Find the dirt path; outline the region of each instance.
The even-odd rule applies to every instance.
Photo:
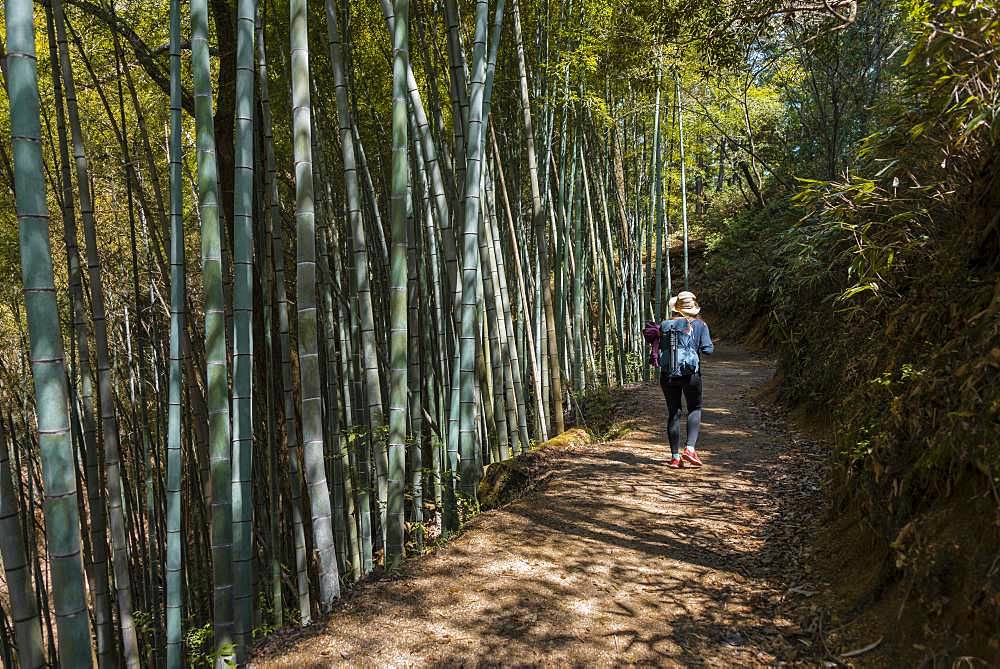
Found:
[[[462,535],[430,556],[412,562],[401,579],[364,584],[328,623],[304,631],[298,638],[272,642],[260,651],[255,666],[308,668],[341,664],[379,666],[422,665],[600,665],[638,663],[666,666],[756,666],[795,657],[794,635],[801,632],[786,614],[810,587],[802,565],[802,527],[819,507],[818,449],[787,432],[779,411],[754,398],[773,375],[769,363],[725,342],[705,366],[705,415],[701,451],[707,467],[677,471],[667,468],[663,398],[656,385],[642,385],[627,392],[626,414],[635,417],[632,433],[618,442],[568,448],[546,460],[553,472],[544,488],[503,510],[480,515]]]

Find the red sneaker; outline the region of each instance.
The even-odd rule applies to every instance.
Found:
[[[671,468],[683,468],[683,463],[680,457],[675,457],[670,460],[669,466]]]
[[[704,464],[700,458],[694,450],[686,449],[682,452],[681,459],[685,461],[695,467],[700,467]]]

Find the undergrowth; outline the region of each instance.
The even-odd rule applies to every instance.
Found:
[[[909,609],[929,618],[925,633],[948,656],[1000,657],[995,631],[1000,612],[1000,276],[1000,167],[997,163],[1000,103],[1000,12],[992,2],[937,2],[938,13],[928,17],[926,33],[908,57],[903,95],[886,103],[884,128],[864,141],[850,175],[836,182],[802,180],[795,195],[773,193],[767,207],[718,217],[707,262],[705,301],[746,331],[760,331],[779,359],[787,400],[815,411],[827,412],[835,428],[835,505],[856,512],[872,533],[893,550],[891,577],[906,582],[913,593]],[[963,610],[961,616],[945,619],[952,610]]]
[[[629,430],[628,425],[620,419],[618,404],[622,394],[620,390],[604,387],[589,390],[579,398],[579,412],[569,420],[568,427],[581,427],[587,431],[594,442],[604,442],[613,441],[626,435]]]

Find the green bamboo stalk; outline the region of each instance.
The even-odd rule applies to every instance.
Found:
[[[288,304],[284,266],[284,250],[278,193],[266,54],[262,22],[257,23],[258,82],[261,106],[261,120],[263,128],[265,161],[269,198],[268,217],[272,243],[272,259],[274,271],[278,321],[283,401],[284,428],[288,455],[290,479],[290,495],[296,568],[296,586],[301,624],[308,625],[311,620],[311,607],[307,569],[308,561],[303,523],[301,499],[301,476],[299,466],[300,443],[295,414],[290,346]],[[283,618],[283,613],[276,611],[276,618]]]
[[[610,306],[611,312],[608,319],[613,330],[611,336],[604,334],[605,346],[611,345],[616,352],[614,356],[615,383],[624,384],[624,353],[627,345],[623,338],[624,323],[622,318],[625,295],[619,288],[627,271],[627,256],[621,249],[616,253],[614,237],[611,230],[611,220],[608,202],[608,192],[612,185],[611,166],[605,163],[602,178],[602,184],[596,188],[601,208],[603,226],[599,240],[601,270],[603,278],[603,293],[612,297],[605,302]],[[612,146],[614,128],[609,133],[605,155],[614,156]],[[611,271],[616,257],[620,260],[618,272]],[[605,379],[607,385],[611,385],[610,370]],[[627,221],[626,217],[622,221],[623,228]]]
[[[117,112],[113,112],[91,62],[83,48],[79,35],[67,19],[66,25],[86,69],[95,83],[95,88],[104,105],[121,149],[125,190],[132,286],[136,317],[140,320],[134,348],[128,306],[124,311],[124,338],[129,379],[129,409],[121,408],[126,420],[131,415],[133,485],[134,499],[132,532],[137,533],[141,545],[149,545],[151,539],[155,548],[150,553],[138,585],[139,606],[151,612],[153,630],[151,648],[145,648],[153,663],[158,663],[157,653],[162,649],[159,634],[163,627],[160,614],[158,583],[159,550],[158,513],[154,497],[155,463],[151,447],[152,437],[151,420],[147,419],[146,384],[138,380],[146,377],[145,340],[141,319],[148,311],[144,304],[139,278],[139,246],[136,215],[136,190],[143,190],[134,172],[131,145],[122,129],[128,127],[123,81],[126,77],[122,65],[122,54],[117,34],[113,38],[117,101]],[[145,215],[153,213],[144,206],[145,198],[140,194],[139,198],[141,223],[145,234]],[[146,258],[151,259],[151,247],[146,237]],[[160,200],[160,215],[164,211]],[[117,212],[113,221],[118,224]],[[156,372],[154,359],[154,382]],[[117,202],[117,193],[112,197]]]
[[[652,172],[650,180],[651,189],[650,196],[650,206],[652,214],[651,225],[656,234],[655,257],[655,290],[653,298],[655,320],[661,320],[664,316],[662,299],[663,295],[662,283],[663,279],[663,256],[664,218],[662,188],[662,173],[660,116],[661,84],[662,72],[658,67],[657,74],[657,84],[653,131],[653,151]]]
[[[438,425],[430,421],[432,431],[429,448],[430,459],[426,480],[436,507],[440,508],[442,501],[441,479],[443,460],[439,446],[442,442],[440,430],[446,421],[443,412],[446,390],[444,380],[448,378],[447,355],[447,342],[445,338],[445,315],[447,310],[442,303],[443,297],[437,237],[430,205],[431,194],[429,180],[421,142],[414,140],[415,171],[420,176],[423,186],[424,218],[425,228],[423,237],[428,250],[429,262],[424,264],[425,273],[419,272],[421,265],[416,256],[420,252],[419,231],[415,229],[411,236],[411,258],[410,279],[417,282],[417,290],[421,297],[421,306],[432,312],[431,319],[434,323],[436,337],[429,346],[420,346],[420,360],[411,360],[411,377],[423,379],[424,392],[411,402],[411,420],[415,422],[425,402],[430,415],[438,417]],[[414,501],[414,522],[423,523],[422,508],[418,508]],[[414,312],[417,308],[413,298],[411,302],[411,321],[415,320]],[[420,445],[421,433],[414,422],[414,433]],[[418,447],[414,457],[423,459],[422,450]],[[419,374],[420,367],[427,371],[424,375]],[[423,541],[422,535],[417,537],[418,543]],[[413,473],[415,487],[417,474]],[[421,329],[416,333],[418,342]],[[419,136],[419,129],[414,134]]]
[[[549,248],[546,234],[545,209],[541,192],[541,185],[546,182],[539,179],[525,58],[520,24],[519,1],[513,0],[515,42],[517,43],[517,51],[524,133],[524,144],[527,151],[532,199],[532,218],[537,255],[539,290],[541,297],[539,332],[545,331],[544,341],[545,349],[541,356],[548,373],[542,375],[548,382],[548,403],[551,433],[558,434],[565,430],[562,406],[562,391],[561,374],[558,356],[558,346],[555,333],[555,318],[552,298],[551,271],[549,265]]]
[[[461,25],[457,0],[445,0],[444,4],[447,27],[447,42],[451,90],[454,147],[455,187],[461,207],[464,203],[463,189],[467,181],[466,173],[468,144],[470,139],[468,118],[469,100],[465,58],[461,40]],[[456,303],[455,308],[460,308]]]
[[[314,116],[312,125],[314,172],[322,187],[323,196],[317,200],[319,250],[317,257],[322,311],[320,320],[322,351],[325,355],[322,367],[326,389],[324,426],[326,441],[331,446],[326,458],[329,465],[327,474],[330,481],[334,537],[339,567],[342,573],[347,570],[346,551],[347,546],[344,497],[344,475],[342,458],[334,450],[340,444],[340,418],[337,376],[335,372],[337,358],[336,343],[339,338],[335,323],[333,278],[329,261],[330,236],[333,205],[332,190],[320,147],[324,145],[320,127]]]
[[[479,324],[476,340],[475,370],[477,383],[474,402],[476,427],[481,448],[476,451],[476,471],[480,471],[485,465],[502,460],[500,450],[501,442],[497,423],[498,415],[494,403],[494,366],[492,361],[496,354],[491,349],[489,327],[486,311],[485,288],[486,271],[482,266],[483,256],[480,251],[480,267],[476,284],[476,319]],[[486,199],[485,184],[481,189],[481,198]],[[480,230],[478,235],[481,241],[484,235],[480,221]],[[486,207],[482,206],[480,219],[485,213]]]
[[[341,283],[341,261],[336,226],[332,225],[334,206],[331,182],[320,148],[324,143],[321,133],[321,126],[314,119],[314,149],[316,173],[324,187],[320,205],[319,246],[318,261],[323,309],[322,320],[326,359],[324,372],[327,389],[326,406],[326,429],[332,453],[328,458],[331,465],[334,537],[341,572],[350,580],[357,580],[361,575],[356,510],[349,447],[349,436],[351,425],[348,372],[343,364],[350,344],[346,337],[345,325],[350,319],[350,313],[345,308]],[[342,346],[337,352],[337,342]]]
[[[233,375],[232,486],[234,635],[237,661],[240,665],[246,661],[253,623],[252,536],[253,532],[252,463],[253,446],[252,389],[253,355],[253,281],[254,87],[254,49],[256,0],[238,0],[237,12],[235,139],[234,212]]]
[[[683,271],[685,291],[689,289],[688,272],[688,228],[686,184],[685,149],[681,95],[680,78],[679,71],[675,69],[675,97],[676,111],[678,122],[679,142],[681,209],[683,232]]]
[[[480,217],[479,226],[479,253],[482,272],[483,297],[485,316],[483,346],[489,353],[489,364],[486,368],[490,393],[483,393],[482,400],[488,415],[492,413],[492,421],[496,428],[490,431],[491,443],[497,450],[496,459],[500,460],[509,458],[512,450],[512,442],[508,426],[506,400],[504,392],[500,331],[497,310],[497,300],[499,289],[495,275],[495,268],[488,243],[488,236],[486,219],[490,217],[488,205]],[[490,182],[487,178],[486,199],[490,199]]]
[[[555,304],[560,308],[557,318],[557,332],[567,332],[566,324],[571,317],[572,301],[564,298],[567,291],[567,281],[575,270],[573,266],[573,245],[568,241],[572,232],[574,197],[576,193],[576,168],[575,153],[571,158],[568,153],[571,142],[575,140],[576,135],[574,127],[570,125],[570,80],[570,62],[564,65],[563,97],[558,169],[553,172],[556,180],[555,197],[556,210],[553,225],[553,240],[555,244],[557,261],[555,266],[556,294]],[[575,351],[575,341],[566,341],[566,337],[560,337],[558,341],[562,364],[568,382],[571,371],[577,371],[570,366],[571,350]],[[570,177],[566,178],[567,165],[570,166]]]
[[[643,311],[649,318],[654,320],[659,317],[654,313],[654,289],[652,285],[654,256],[653,241],[653,231],[650,225],[640,225],[640,245],[644,240],[645,248],[645,254],[642,260],[642,279]],[[646,215],[652,216],[654,211],[656,197],[653,193],[655,169],[655,160],[653,156],[652,145],[649,145],[649,181],[650,195],[648,199]],[[643,157],[646,158],[648,139],[645,127],[642,134],[643,150]],[[646,365],[647,379],[653,373]],[[640,205],[638,188],[636,195],[637,203],[637,209]],[[659,136],[658,129],[654,133],[654,138]]]
[[[460,446],[461,389],[462,377],[459,343],[455,348],[452,361],[448,392],[446,393],[447,403],[447,421],[444,464],[442,529],[444,534],[459,530],[460,522],[458,511],[457,487],[461,461]],[[461,307],[460,289],[458,299],[453,301],[456,310]],[[456,286],[461,286],[461,275],[456,280]]]
[[[491,434],[496,434],[502,458],[510,457],[514,448],[513,425],[507,416],[512,408],[516,413],[516,406],[509,406],[506,399],[508,389],[512,395],[511,380],[505,371],[510,359],[502,359],[501,348],[506,349],[506,330],[499,327],[497,303],[500,291],[495,272],[495,263],[488,263],[491,247],[487,245],[488,234],[483,228],[486,218],[492,214],[495,219],[495,199],[492,195],[493,182],[490,173],[485,164],[488,153],[486,149],[486,133],[490,124],[492,91],[502,32],[505,0],[497,0],[495,5],[493,27],[487,38],[488,44],[482,106],[482,122],[480,126],[480,156],[482,180],[485,184],[486,208],[481,207],[479,244],[482,269],[483,299],[485,303],[487,336],[483,340],[483,348],[489,348],[491,365],[486,368],[493,390],[493,402],[491,407],[496,428]]]
[[[632,292],[628,288],[634,281],[633,248],[634,235],[631,230],[632,221],[626,210],[626,191],[624,161],[622,156],[621,143],[622,125],[619,121],[612,129],[610,137],[612,164],[609,170],[614,189],[614,197],[617,226],[620,236],[619,250],[623,268],[620,281],[613,289],[618,307],[616,324],[619,346],[616,360],[619,383],[626,383],[625,373],[627,356],[631,348],[630,339],[632,328],[625,328],[626,313],[631,314]],[[608,215],[607,200],[604,200],[606,235],[611,240],[611,223]]]
[[[69,417],[67,384],[49,238],[49,222],[40,138],[39,99],[35,46],[33,7],[30,0],[8,0],[5,4],[7,48],[7,81],[9,94],[15,201],[18,218],[22,277],[30,343],[30,354],[45,495],[45,529],[53,580],[53,599],[59,637],[59,658],[62,668],[92,667],[93,660],[85,591],[85,578],[80,549],[81,543],[80,524]]]
[[[351,387],[351,379],[354,375],[351,368],[351,342],[349,332],[351,327],[352,315],[341,284],[342,266],[339,241],[332,237],[328,240],[327,253],[333,260],[333,276],[336,293],[342,298],[338,300],[339,317],[337,321],[339,348],[338,368],[341,385],[338,401],[340,402],[339,411],[343,419],[343,427],[337,445],[337,455],[340,459],[343,476],[345,512],[347,519],[347,550],[350,562],[349,579],[356,580],[362,576],[362,543],[360,533],[360,515],[356,498],[361,493],[356,493],[355,474],[352,464],[352,451],[350,433],[353,426]],[[367,553],[370,562],[371,551],[370,526],[367,537]],[[336,236],[336,227],[332,234]]]
[[[319,197],[316,212],[317,221],[318,317],[320,364],[323,388],[323,414],[326,473],[331,501],[331,519],[339,573],[346,576],[346,532],[343,491],[343,475],[340,458],[336,456],[336,446],[339,442],[340,417],[336,365],[336,343],[338,339],[331,274],[328,255],[324,252],[329,246],[329,220],[331,216],[332,204]],[[314,124],[314,171],[316,179],[320,184],[326,182],[326,172],[320,165],[320,155],[322,143],[315,140],[318,129]]]
[[[425,159],[424,144],[416,139],[420,137],[420,130],[415,120],[413,120],[415,138],[413,142],[415,170],[422,183],[424,231],[423,237],[426,241],[428,260],[425,265],[429,278],[427,290],[423,295],[423,300],[433,311],[434,330],[436,335],[435,345],[439,367],[437,371],[441,378],[447,378],[448,365],[446,334],[446,316],[449,312],[443,302],[446,294],[443,290],[441,275],[441,255],[439,251],[438,234],[440,227],[435,224],[435,216],[441,216],[431,208],[432,197],[431,186],[432,177],[428,174],[429,166]],[[418,243],[421,236],[418,230],[415,234],[414,243]],[[441,237],[451,236],[452,245],[454,249],[454,238],[449,229],[448,234]]]
[[[407,70],[409,61],[408,42],[409,0],[394,0],[393,60],[392,149],[392,168],[390,209],[391,219],[390,296],[390,331],[389,354],[390,358],[388,480],[388,490],[386,532],[386,569],[397,569],[404,556],[404,505],[408,372],[408,327],[407,209],[407,198],[409,167],[408,152]]]
[[[312,512],[313,539],[318,562],[320,589],[319,607],[322,613],[328,612],[340,594],[339,573],[333,536],[331,503],[325,468],[321,383],[319,363],[316,293],[316,241],[311,133],[310,69],[309,65],[307,0],[291,0],[289,4],[292,93],[293,148],[295,167],[297,250],[296,296],[297,300],[300,397],[304,449],[303,458]]]
[[[557,332],[571,332],[566,326],[572,319],[573,300],[566,298],[567,294],[572,298],[572,278],[575,272],[574,248],[572,242],[574,207],[578,190],[576,186],[577,166],[575,144],[572,157],[567,158],[570,143],[575,141],[573,129],[569,124],[568,105],[564,105],[564,110],[562,122],[564,130],[561,143],[559,169],[553,171],[555,199],[555,206],[550,208],[552,232],[556,253],[555,274],[555,303],[560,308],[557,317]],[[560,338],[559,343],[560,362],[567,375],[566,381],[573,382],[568,375],[577,370],[571,366],[571,360],[576,350],[576,341],[572,335],[568,338]],[[568,96],[568,83],[569,79],[567,74],[564,95]],[[565,172],[569,169],[568,178]]]
[[[514,226],[514,222],[496,135],[491,125],[490,132],[496,169],[504,204],[505,218],[509,229],[513,260],[519,293],[519,311],[522,327],[527,318],[528,307],[521,264],[521,254]],[[509,347],[505,355],[510,361],[514,396],[517,409],[517,427],[521,452],[526,452],[530,444],[527,425],[527,413],[521,357],[515,344]],[[502,247],[500,230],[495,218],[490,232],[492,239],[492,249],[500,283],[501,306],[503,311],[508,343],[515,341],[511,301],[509,293],[505,255]],[[541,381],[531,328],[524,328],[527,340],[526,352],[531,352],[529,356],[533,372],[538,429],[543,434],[545,427],[543,401],[540,386]],[[539,440],[545,441],[540,433]]]
[[[368,210],[369,216],[367,220],[370,225],[370,230],[373,234],[368,236],[377,251],[374,258],[375,262],[376,276],[381,277],[388,273],[388,245],[385,235],[385,229],[381,214],[378,197],[359,130],[356,123],[353,128],[355,150],[358,161],[358,171],[361,178],[362,191],[369,205]],[[381,160],[377,153],[376,158],[380,166]]]
[[[2,420],[0,420],[0,560],[2,560],[14,623],[17,652],[19,664],[22,669],[38,669],[45,666],[40,620],[23,540],[24,536],[18,514],[17,501],[12,483],[7,436]]]
[[[170,0],[170,136],[169,149],[170,171],[170,260],[171,272],[170,295],[170,316],[167,460],[166,465],[167,528],[166,577],[166,669],[180,669],[184,663],[182,622],[183,614],[183,539],[182,528],[183,504],[181,492],[183,481],[182,441],[183,437],[183,384],[182,346],[186,286],[181,163],[182,159],[181,78],[180,31],[181,17],[180,0]]]
[[[421,297],[421,274],[418,261],[419,245],[419,231],[416,219],[412,184],[416,181],[415,174],[420,165],[419,158],[411,165],[410,182],[407,192],[407,219],[406,223],[407,259],[407,282],[408,332],[407,381],[414,380],[409,390],[407,411],[409,418],[412,441],[408,443],[406,454],[411,500],[409,519],[413,524],[413,538],[418,552],[423,550],[424,531],[423,524],[423,395],[421,370],[424,346],[421,342],[424,322],[420,317]],[[430,220],[434,216],[430,209],[430,192],[425,180],[422,214]],[[420,146],[416,140],[417,134],[411,126],[409,134],[413,143],[414,156],[419,156]]]
[[[358,323],[361,335],[360,350],[363,367],[363,385],[372,435],[385,424],[375,339],[366,233],[361,208],[361,202],[352,118],[349,105],[343,43],[336,9],[332,0],[326,0],[328,38],[334,77],[334,84],[345,185],[348,224],[351,231],[354,254],[354,280],[359,310]],[[372,568],[369,472],[363,458],[358,489],[358,505],[360,513],[360,530],[362,545],[362,574],[368,574]]]
[[[284,611],[281,556],[284,548],[281,538],[280,507],[279,458],[276,397],[277,393],[276,374],[272,366],[276,358],[273,337],[273,321],[274,293],[271,280],[274,265],[271,247],[268,243],[272,238],[273,204],[270,200],[270,177],[265,154],[265,169],[257,182],[262,185],[259,191],[261,199],[266,193],[269,199],[261,204],[263,235],[261,246],[262,261],[260,275],[263,304],[263,326],[265,359],[267,363],[264,371],[264,402],[267,419],[266,423],[267,475],[268,484],[269,556],[269,582],[274,627],[280,629],[284,623]],[[258,4],[257,33],[259,50],[262,34],[260,8]],[[263,123],[258,122],[258,129],[262,130]]]
[[[41,568],[41,562],[44,556],[37,541],[31,541],[29,531],[36,537],[44,530],[44,525],[37,521],[38,511],[35,500],[41,497],[39,469],[40,457],[25,457],[34,452],[38,443],[29,424],[29,414],[32,410],[29,397],[25,394],[18,398],[21,433],[26,444],[18,444],[18,427],[15,423],[12,411],[8,413],[7,422],[12,439],[13,471],[26,472],[25,481],[17,487],[19,505],[21,509],[22,539],[26,552],[26,558],[31,567],[34,583],[38,584],[34,605],[37,610],[45,613],[41,616],[48,657],[57,658],[57,650],[53,628],[53,617],[50,613],[49,598]],[[24,379],[30,373],[28,335],[23,329],[19,303],[13,305],[19,333],[19,375]]]
[[[158,450],[154,448],[151,422],[159,427],[159,403],[155,404],[153,421],[148,419],[147,384],[141,380],[146,377],[148,330],[145,334],[140,321],[137,334],[138,355],[133,367],[131,337],[127,339],[130,372],[134,370],[135,381],[130,385],[132,412],[142,445],[142,456],[144,503],[139,505],[140,514],[147,524],[137,526],[141,535],[147,526],[149,539],[144,545],[151,545],[144,575],[146,586],[144,597],[140,600],[146,610],[151,612],[152,637],[146,648],[147,660],[156,666],[162,665],[163,631],[165,626],[162,616],[160,566],[163,560],[161,553],[164,542],[160,531],[162,514],[156,494],[156,484],[161,478],[158,471]],[[140,191],[140,205],[142,201],[142,185],[136,177],[129,141],[123,129],[119,136],[125,166],[123,170],[126,189],[126,200],[129,223],[129,241],[133,290],[137,319],[150,312],[140,289],[138,237],[136,232],[135,191]],[[122,129],[127,126],[122,80],[128,80],[130,89],[135,94],[130,76],[124,75],[124,57],[116,35],[115,44],[115,63],[117,79],[118,108]],[[146,244],[146,258],[152,264],[151,247],[143,209],[139,212]],[[158,393],[159,374],[156,365],[155,343],[152,352],[152,375],[154,390]],[[74,40],[88,70],[93,71],[83,51],[79,37],[74,31]],[[137,119],[142,125],[142,111],[138,109]],[[128,312],[126,308],[126,332],[129,326]],[[161,215],[164,201],[158,200]],[[150,304],[154,297],[150,283]]]
[[[486,46],[488,14],[488,4],[486,0],[476,0],[475,35],[468,121],[467,149],[467,169],[465,174],[464,205],[462,295],[460,350],[460,419],[459,426],[460,486],[463,493],[474,507],[480,472],[477,465],[480,446],[476,417],[476,342],[480,330],[477,309],[480,261],[478,244],[483,148],[483,107],[486,72]]]
[[[190,9],[192,28],[192,69],[194,84],[198,174],[198,191],[202,233],[202,264],[204,293],[206,370],[209,420],[209,444],[211,467],[211,540],[213,588],[214,646],[218,667],[232,660],[234,634],[232,586],[232,476],[227,354],[225,332],[226,324],[224,298],[218,175],[212,108],[211,70],[208,37],[208,15],[207,0],[192,0]]]
[[[669,195],[672,189],[673,181],[673,171],[667,169],[667,180],[665,192],[660,192],[660,205],[666,209],[663,226],[664,235],[667,241],[663,250],[663,259],[667,298],[668,302],[672,294],[672,276],[670,246],[670,205]],[[678,110],[675,97],[674,103],[671,107],[671,128],[668,132],[670,140],[668,148],[667,162],[668,166],[673,159],[674,143],[674,133],[673,128],[677,126]]]
[[[125,518],[122,507],[122,480],[120,472],[120,438],[112,382],[101,264],[97,248],[96,230],[90,186],[90,171],[85,152],[74,81],[66,40],[65,21],[60,0],[52,0],[52,6],[59,49],[67,113],[69,120],[79,192],[80,210],[84,231],[98,372],[98,392],[104,448],[108,507],[110,519],[112,544],[112,561],[118,606],[119,622],[126,667],[139,667],[140,660],[137,634],[132,616],[132,594]]]
[[[574,142],[575,146],[572,171],[581,176],[573,179],[573,186],[577,194],[576,206],[571,220],[575,225],[573,258],[576,264],[573,270],[573,321],[572,332],[574,347],[573,352],[575,357],[574,372],[574,379],[577,392],[583,393],[586,389],[586,359],[584,349],[584,338],[588,339],[584,324],[584,277],[586,264],[584,257],[584,218],[585,214],[584,207],[580,206],[583,199],[584,189],[579,181],[582,179],[582,143],[577,132]]]
[[[606,322],[607,312],[605,285],[597,250],[598,238],[592,200],[588,164],[588,155],[586,134],[582,134],[580,147],[582,186],[586,218],[586,234],[589,245],[589,254],[581,248],[581,255],[585,255],[589,278],[587,284],[591,289],[588,294],[596,287],[598,295],[598,309],[596,315],[598,319],[598,347],[601,377],[604,387],[610,386],[609,373],[606,354],[607,350]],[[586,340],[588,349],[585,359],[589,365],[592,379],[598,370],[594,363],[594,356],[590,350],[593,343],[593,337],[587,336]],[[584,332],[591,333],[594,329],[589,323]],[[589,309],[586,315],[590,316]]]
[[[522,385],[520,359],[514,340],[514,333],[502,250],[499,245],[495,199],[490,201],[487,215],[483,217],[481,248],[484,272],[489,280],[483,284],[490,287],[486,292],[488,321],[490,308],[494,312],[497,330],[497,353],[499,379],[495,393],[496,411],[505,412],[502,426],[498,430],[501,436],[507,431],[508,450],[502,453],[504,459],[528,448],[527,426]],[[492,305],[488,302],[492,292]]]
[[[62,188],[62,215],[68,266],[68,279],[73,320],[72,327],[77,346],[79,375],[80,417],[84,442],[86,485],[89,503],[91,555],[89,575],[94,609],[98,661],[102,663],[117,664],[117,644],[112,616],[107,565],[107,531],[106,508],[102,498],[102,484],[97,443],[97,428],[93,413],[94,401],[89,329],[85,314],[86,306],[82,281],[68,145],[60,71],[57,66],[52,72]],[[50,2],[46,9],[51,63],[59,62],[53,13]]]
[[[419,145],[423,152],[423,169],[429,176],[429,185],[433,196],[434,210],[437,220],[437,227],[440,231],[446,271],[446,285],[450,286],[454,285],[457,272],[457,253],[454,234],[451,224],[451,214],[446,192],[444,175],[442,171],[437,149],[417,82],[411,66],[408,60],[407,65],[407,86],[412,118],[415,128],[415,136],[419,138]],[[391,0],[382,0],[382,6],[390,35],[394,35],[394,11]],[[428,214],[427,225],[433,226],[434,218]],[[442,298],[447,299],[448,295],[445,291]],[[448,305],[442,305],[442,309],[448,310]],[[444,325],[443,321],[439,321],[439,325]]]
[[[378,209],[378,203],[372,178],[358,128],[356,123],[353,128],[355,150],[358,161],[358,172],[361,177],[362,188],[369,202],[370,217],[366,218],[375,236],[369,235],[368,240],[375,239],[375,245],[380,252],[375,254],[375,263],[371,268],[370,280],[374,282],[374,290],[369,289],[369,295],[372,299],[373,313],[386,314],[387,310],[384,303],[388,270],[388,251],[384,229]],[[374,370],[375,378],[379,378],[379,423],[371,422],[372,450],[375,468],[376,494],[383,545],[385,541],[388,486],[388,466],[387,443],[384,439],[386,425],[383,404],[387,398],[381,394],[381,377],[378,372],[387,373],[378,363],[384,363],[376,353],[374,366],[370,360],[366,361],[366,389],[370,370]],[[375,351],[388,349],[384,330],[375,328],[373,319],[370,342]]]

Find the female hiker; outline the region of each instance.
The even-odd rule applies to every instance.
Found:
[[[670,468],[680,468],[687,464],[698,468],[703,464],[696,451],[701,422],[703,389],[700,362],[701,356],[713,354],[714,348],[707,324],[699,317],[700,309],[695,295],[688,291],[684,291],[669,300],[669,309],[676,317],[663,321],[660,327],[659,365],[660,369],[660,383],[668,408],[668,436],[671,449]],[[688,411],[686,448],[680,452],[680,412],[682,394]]]

